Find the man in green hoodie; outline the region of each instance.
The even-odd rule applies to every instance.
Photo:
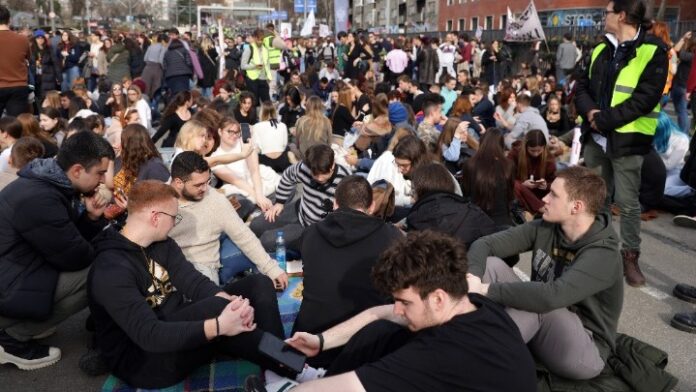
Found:
[[[507,307],[507,312],[515,322],[533,354],[554,374],[571,379],[591,379],[599,374],[614,346],[617,327],[623,301],[622,264],[617,237],[608,215],[599,213],[606,195],[606,187],[602,178],[583,167],[572,167],[558,173],[549,193],[543,200],[545,204],[543,218],[480,239],[473,243],[469,251],[470,272],[467,276],[470,292],[479,293]],[[532,280],[524,283],[500,258],[532,250]]]

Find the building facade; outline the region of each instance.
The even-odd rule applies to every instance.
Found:
[[[476,30],[479,25],[483,30],[498,29],[504,29],[507,22],[507,8],[509,7],[513,14],[520,14],[529,5],[529,0],[510,0],[506,2],[491,0],[441,0],[439,6],[438,31],[451,31]],[[584,26],[593,26],[602,22],[603,12],[607,4],[607,0],[535,0],[535,4],[543,27]],[[681,21],[696,20],[696,0],[667,0],[665,14],[665,21]],[[659,5],[659,0],[655,0],[655,6]]]
[[[362,29],[374,31],[387,31],[391,33],[397,33],[427,31],[435,31],[438,26],[438,11],[442,0],[351,0],[351,14],[349,18],[352,29]]]

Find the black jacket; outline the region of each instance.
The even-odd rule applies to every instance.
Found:
[[[188,51],[180,40],[172,40],[170,43],[163,59],[164,79],[176,76],[193,76],[193,67],[191,57]]]
[[[62,81],[62,69],[61,64],[54,50],[50,46],[46,46],[41,50],[36,52],[32,52],[32,65],[35,72],[39,70],[35,67],[40,63],[41,69],[41,75],[37,74],[36,79],[39,80],[39,85],[42,98],[47,91],[56,90],[60,90],[60,85]]]
[[[92,222],[86,215],[77,213],[78,199],[70,181],[54,159],[36,159],[19,171],[19,177],[0,192],[0,315],[11,318],[40,320],[48,318],[52,311],[57,280],[60,272],[77,271],[88,267],[94,258],[95,252],[88,241],[102,229],[106,221]]]
[[[393,226],[379,219],[351,209],[338,209],[319,222],[307,228],[303,234],[301,252],[303,257],[304,281],[303,299],[295,325],[294,330],[317,333],[337,324],[370,307],[388,303],[388,298],[374,288],[370,276],[371,270],[380,255],[392,242],[401,237],[400,232]]]
[[[424,230],[429,229],[448,234],[462,241],[467,247],[480,237],[497,232],[496,225],[491,218],[477,206],[467,202],[461,197],[453,193],[437,192],[426,195],[413,205],[406,219],[407,230]]]
[[[577,111],[583,118],[583,142],[586,143],[591,137],[590,122],[587,118],[587,113],[594,109],[601,110],[594,118],[600,133],[607,137],[607,154],[612,157],[619,157],[631,155],[644,155],[650,150],[653,137],[638,133],[619,133],[614,130],[651,112],[660,101],[667,77],[668,58],[665,44],[658,38],[646,33],[641,29],[637,39],[621,44],[618,49],[605,37],[604,42],[607,46],[598,56],[591,68],[592,75],[590,79],[590,66],[578,80],[575,101]],[[609,107],[618,74],[636,54],[636,48],[645,42],[659,46],[657,50],[642,74],[637,85],[630,98],[615,107]],[[612,63],[618,59],[618,64]]]
[[[95,323],[97,344],[102,351],[104,360],[116,376],[126,379],[142,367],[143,352],[166,353],[188,350],[203,346],[208,342],[204,332],[204,320],[168,322],[163,320],[163,313],[173,313],[165,310],[178,309],[183,303],[183,297],[195,301],[213,296],[222,290],[199,272],[185,258],[179,246],[170,238],[152,244],[144,249],[124,237],[114,228],[108,228],[94,238],[93,242],[97,255],[88,278],[88,296],[90,309]],[[148,259],[156,262],[161,269],[156,267],[158,280],[153,279],[146,264],[146,254]],[[153,309],[148,302],[159,295],[161,303]],[[163,288],[157,293],[152,293],[154,286]]]

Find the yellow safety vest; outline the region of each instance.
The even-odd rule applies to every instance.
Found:
[[[642,74],[658,48],[658,46],[650,43],[644,43],[636,48],[636,56],[628,62],[624,68],[620,70],[614,86],[610,107],[615,107],[630,98],[637,85]],[[654,136],[657,128],[658,118],[661,109],[659,102],[650,113],[644,115],[629,123],[615,130],[620,133],[640,133],[649,136]],[[603,42],[596,46],[592,53],[589,73],[591,79],[592,76],[592,68],[595,61],[599,55],[608,45]]]
[[[251,62],[254,64],[264,64],[263,70],[266,76],[266,80],[272,80],[271,72],[268,59],[268,52],[262,48],[257,47],[253,44],[249,45],[251,52]],[[258,79],[260,75],[261,70],[257,68],[246,69],[246,74],[249,79],[254,80]]]
[[[268,57],[271,68],[278,67],[281,63],[282,51],[274,47],[272,42],[275,36],[271,34],[264,37],[263,42],[263,46],[267,49],[268,53]]]

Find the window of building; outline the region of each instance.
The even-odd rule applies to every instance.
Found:
[[[453,30],[453,21],[451,20],[447,20],[446,27],[446,29],[448,32]]]
[[[493,28],[493,16],[486,16],[484,29],[488,30]]]
[[[465,19],[459,19],[458,22],[458,30],[460,31],[464,31],[465,29]]]
[[[447,0],[447,6],[451,6],[453,4],[453,0]]]
[[[479,24],[479,18],[477,17],[472,17],[471,20],[471,30],[475,30],[478,28]]]
[[[500,20],[500,28],[502,29],[506,29],[507,27],[507,15],[503,14],[505,15],[501,15]]]

